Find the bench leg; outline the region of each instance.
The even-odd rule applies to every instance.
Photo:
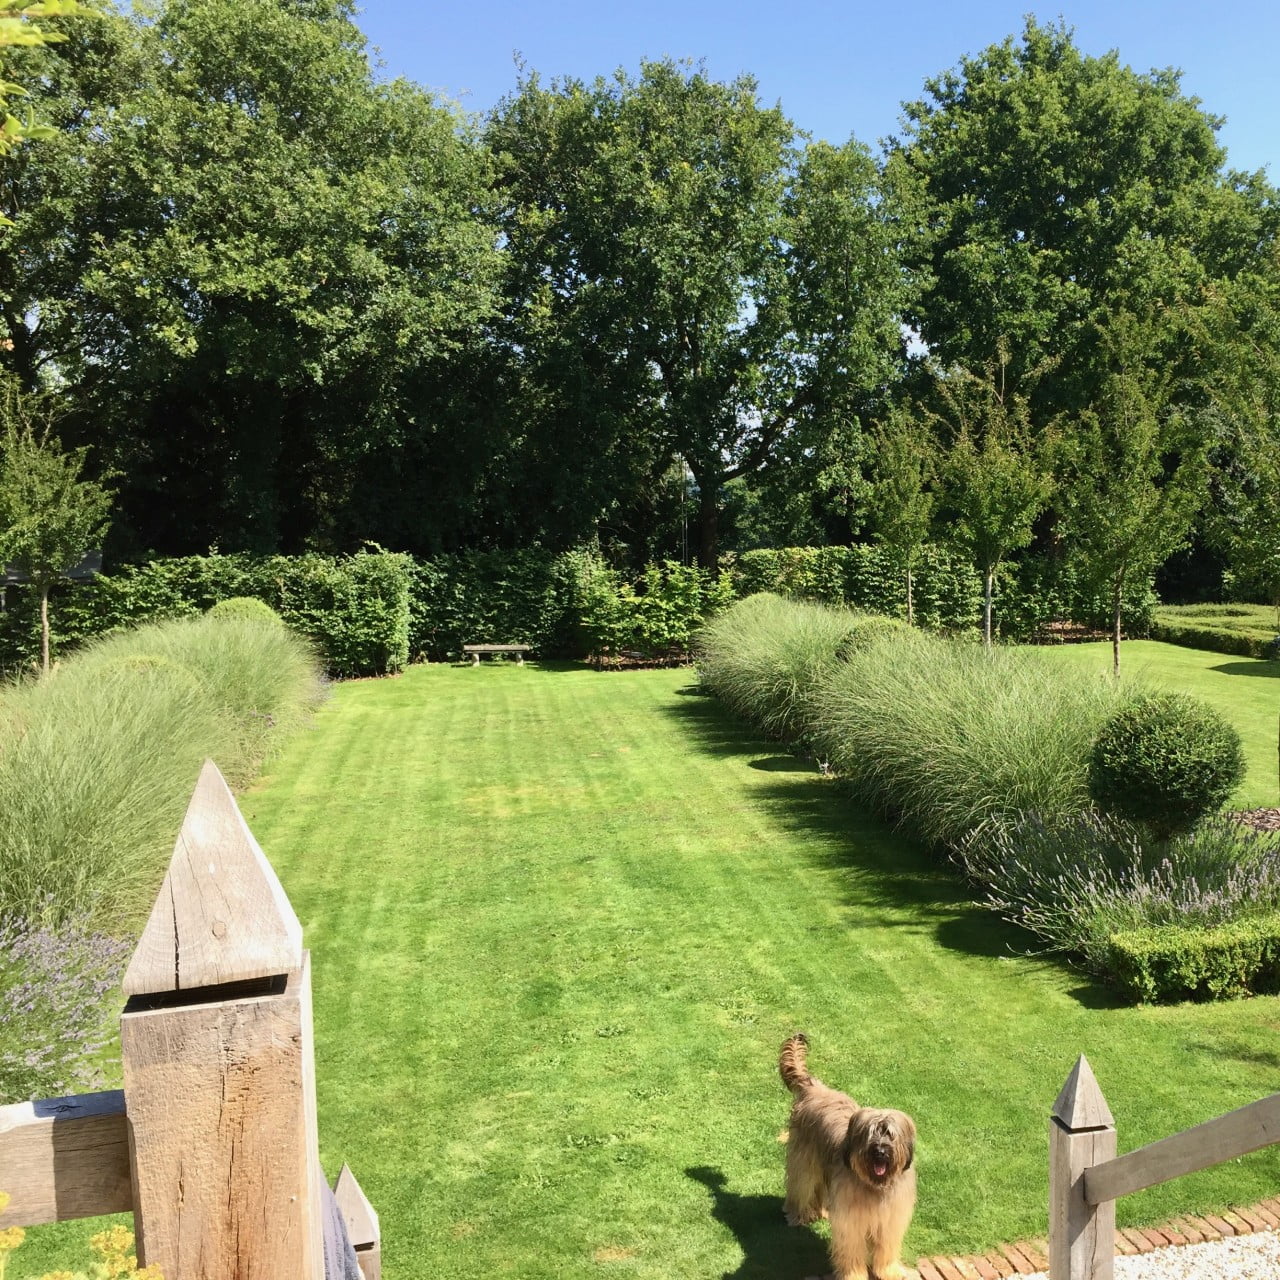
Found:
[[[477,652],[470,655],[471,665],[476,666],[480,665],[480,656]]]
[[[522,652],[516,652],[516,661],[517,665],[523,665],[524,661]]]

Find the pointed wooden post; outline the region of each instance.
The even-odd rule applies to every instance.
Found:
[[[1115,1213],[1113,1200],[1091,1206],[1085,1199],[1084,1171],[1116,1155],[1116,1134],[1113,1118],[1086,1058],[1081,1054],[1053,1106],[1049,1124],[1049,1200],[1050,1280],[1113,1280]]]
[[[206,762],[190,802],[162,888],[123,981],[128,1003],[122,1018],[122,1054],[135,1198],[135,1226],[141,1262],[159,1266],[166,1280],[324,1280],[309,961],[298,919],[214,763]]]
[[[343,1164],[334,1190],[335,1198],[347,1228],[348,1238],[354,1248],[363,1280],[381,1280],[380,1226],[378,1216],[367,1199],[347,1164]]]

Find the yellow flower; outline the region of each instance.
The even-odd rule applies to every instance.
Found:
[[[66,1271],[59,1271],[57,1272],[47,1273],[43,1276],[38,1280],[83,1280],[83,1278]]]
[[[0,1255],[16,1249],[22,1244],[25,1237],[25,1230],[20,1227],[12,1227],[0,1230]],[[5,1200],[9,1200],[6,1195]]]
[[[118,1224],[91,1237],[89,1243],[92,1250],[108,1261],[122,1260],[133,1244],[133,1234],[126,1228]]]

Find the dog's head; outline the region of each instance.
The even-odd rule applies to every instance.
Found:
[[[909,1115],[893,1109],[859,1108],[850,1119],[845,1146],[845,1158],[852,1172],[865,1184],[873,1188],[889,1186],[913,1165],[917,1129]]]

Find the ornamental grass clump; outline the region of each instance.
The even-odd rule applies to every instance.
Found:
[[[242,618],[201,617],[154,624],[114,635],[65,661],[50,678],[9,686],[0,696],[0,909],[51,925],[87,912],[108,929],[138,920],[148,910],[203,760],[212,757],[233,784],[249,782],[271,745],[303,720],[322,690],[315,660],[306,643],[275,623]]]
[[[1186,931],[1268,916],[1280,909],[1280,835],[1249,830],[1229,817],[1217,816],[1164,842],[1139,825],[1092,809],[1052,821],[1030,814],[1012,823],[989,826],[972,834],[957,853],[958,860],[992,909],[1042,939],[1052,949],[1078,955],[1096,972],[1107,973],[1112,939],[1119,933],[1173,926]]]
[[[905,629],[848,649],[844,661],[827,666],[810,697],[818,709],[814,738],[827,759],[849,779],[859,797],[907,827],[930,845],[956,847],[975,829],[1034,811],[1052,819],[1082,811],[1089,804],[1085,762],[1101,724],[1129,696],[1110,679],[1064,680],[1060,671],[1035,650],[985,649],[968,642],[939,638]]]
[[[695,648],[700,677],[705,686],[737,713],[773,736],[795,741],[806,741],[813,731],[817,709],[812,697],[824,674],[839,662],[842,655],[860,649],[863,636],[895,634],[906,629],[901,624],[886,618],[837,607],[787,599],[771,593],[759,593],[738,602],[714,618],[700,631]]]
[[[1102,726],[1090,752],[1088,777],[1090,794],[1098,806],[1105,811],[1144,825],[1158,839],[1166,839],[1189,830],[1202,818],[1219,809],[1243,778],[1245,765],[1239,733],[1214,707],[1196,698],[1175,692],[1144,695],[1118,711]]]

